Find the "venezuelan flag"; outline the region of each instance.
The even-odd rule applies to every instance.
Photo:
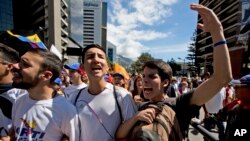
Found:
[[[28,42],[33,48],[38,48],[47,49],[46,47],[40,39],[37,34],[32,35],[28,36],[27,37],[15,34],[14,34],[10,31],[8,29],[7,33],[10,34],[10,35],[15,37],[24,42]]]

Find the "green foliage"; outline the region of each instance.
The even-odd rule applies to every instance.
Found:
[[[196,43],[196,30],[193,34],[193,36],[191,38],[192,43],[190,43],[188,47],[188,51],[189,53],[187,55],[186,59],[189,60],[187,64],[188,66],[188,70],[192,72],[193,73],[195,73],[197,67],[195,66],[196,50],[195,41]]]
[[[144,64],[146,62],[155,59],[148,53],[142,53],[138,58],[132,65],[131,63],[131,70],[134,74],[135,72],[140,73],[142,71],[142,67]]]
[[[181,65],[176,63],[176,62],[172,57],[170,61],[167,61],[167,63],[171,66],[173,73],[174,77],[176,74],[176,72],[181,70]]]

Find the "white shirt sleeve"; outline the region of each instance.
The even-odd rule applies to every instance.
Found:
[[[62,132],[68,137],[70,141],[80,141],[80,128],[79,128],[80,126],[78,117],[77,112],[75,108],[76,107],[73,107],[71,112],[66,113],[64,113],[68,115],[66,116],[65,117],[65,118],[62,123]]]

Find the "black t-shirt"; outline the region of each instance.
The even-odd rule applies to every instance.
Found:
[[[180,126],[180,128],[184,137],[187,135],[189,126],[191,120],[196,114],[199,111],[200,107],[201,106],[194,105],[190,105],[190,100],[192,96],[194,91],[191,91],[191,92],[184,94],[183,94],[179,96],[173,101],[171,103],[172,106],[171,106],[176,113],[177,118]]]
[[[228,141],[249,141],[250,139],[250,109],[246,110],[244,110],[240,107],[237,107],[237,108],[229,112],[228,117],[226,130],[225,135],[225,140]],[[244,134],[245,130],[247,132]]]

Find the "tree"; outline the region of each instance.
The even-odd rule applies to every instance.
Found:
[[[148,53],[142,53],[138,58],[132,65],[131,63],[131,69],[133,73],[137,72],[137,73],[142,71],[142,67],[144,64],[146,62],[155,59]]]
[[[189,52],[187,55],[186,59],[190,61],[187,61],[188,70],[191,72],[195,73],[196,71],[195,61],[196,55],[196,45],[195,47],[196,39],[196,30],[193,34],[192,38],[191,36],[191,41],[193,41],[189,44],[188,48],[188,52]]]
[[[181,65],[176,63],[176,62],[172,57],[170,61],[167,61],[167,63],[171,66],[173,73],[174,77],[176,75],[177,71],[180,71],[181,69]]]

